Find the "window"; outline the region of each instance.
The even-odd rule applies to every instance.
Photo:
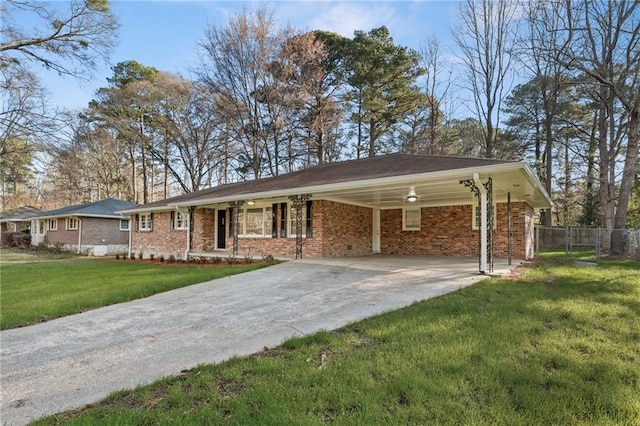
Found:
[[[481,210],[477,207],[480,207],[476,204],[472,204],[472,230],[476,230],[480,229],[481,217]],[[497,229],[496,228],[496,217],[497,219],[496,212],[496,206],[494,203],[493,208],[493,230]]]
[[[138,217],[138,230],[141,231],[151,231],[152,229],[152,216],[151,212],[146,214],[140,214]]]
[[[187,229],[188,225],[187,216],[188,215],[183,212],[179,211],[177,211],[172,215],[173,217],[173,229],[178,230],[183,230]]]
[[[254,208],[240,209],[238,212],[238,232],[240,237],[271,237],[273,228],[272,207],[252,207]],[[231,209],[230,235],[233,235],[233,210]]]
[[[120,222],[119,229],[122,231],[128,231],[129,229],[129,220],[127,219],[121,219]]]
[[[78,230],[79,224],[79,219],[74,217],[69,217],[67,220],[67,230]]]
[[[302,206],[302,235],[306,237],[312,237],[312,201],[307,201],[306,205]],[[292,205],[290,208],[289,231],[289,237],[296,237],[296,213],[295,209]]]
[[[49,230],[52,231],[56,231],[58,228],[58,220],[56,219],[53,219],[49,220]]]
[[[419,231],[421,228],[421,208],[415,208],[413,209],[403,209],[403,216],[402,227],[403,231]]]

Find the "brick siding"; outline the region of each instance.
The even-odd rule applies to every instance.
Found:
[[[381,253],[405,255],[478,256],[479,230],[472,230],[472,205],[439,207],[425,207],[421,209],[421,231],[402,231],[402,209],[381,210]],[[303,257],[334,257],[369,254],[372,249],[373,209],[324,200],[314,200],[312,206],[312,236],[303,240]],[[187,240],[186,230],[170,231],[170,212],[154,212],[153,231],[136,231],[133,225],[132,252],[143,252],[146,258],[149,254],[182,257],[186,248]],[[195,253],[207,253],[227,256],[231,254],[233,245],[230,229],[230,210],[226,208],[226,250],[215,251],[216,239],[217,210],[208,208],[196,208],[193,215],[191,251]],[[295,256],[295,237],[280,237],[281,208],[278,203],[277,215],[277,238],[267,237],[238,237],[238,256],[272,255],[277,256]],[[514,258],[533,258],[533,208],[526,203],[512,203],[512,251]],[[506,204],[498,204],[496,208],[496,229],[494,235],[494,252],[496,257],[507,257],[507,215]]]
[[[463,205],[461,206],[429,207],[421,208],[421,231],[402,231],[402,209],[381,210],[381,253],[388,254],[462,256],[478,256],[478,248],[479,230],[472,230],[472,205]],[[525,203],[512,203],[511,207],[512,227],[512,255],[517,258],[529,259],[533,257],[533,208]],[[507,207],[504,202],[496,205],[496,228],[494,234],[494,256],[507,258]]]

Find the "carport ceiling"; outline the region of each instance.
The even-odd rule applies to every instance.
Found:
[[[460,184],[461,180],[472,179],[472,174],[462,173],[456,176],[449,176],[441,178],[428,178],[424,177],[416,178],[407,177],[406,181],[394,182],[388,184],[378,183],[369,186],[364,182],[357,186],[313,192],[313,197],[374,208],[387,209],[414,206],[438,206],[471,204],[477,202],[470,188]],[[535,188],[535,184],[529,181],[525,173],[521,170],[510,170],[497,173],[491,173],[493,184],[493,196],[494,202],[507,202],[507,193],[511,193],[511,201],[526,201],[537,208],[547,208],[548,204],[544,197]],[[408,202],[407,197],[413,187],[418,201]],[[486,182],[488,177],[481,174],[480,178],[482,182]]]

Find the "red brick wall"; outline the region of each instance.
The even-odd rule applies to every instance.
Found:
[[[322,201],[322,257],[332,257],[369,254],[372,250],[373,216],[373,210],[369,208],[344,204],[330,201]]]
[[[132,235],[131,252],[135,254],[142,252],[145,258],[154,253],[156,258],[162,255],[166,257],[173,255],[178,259],[182,259],[186,250],[187,238],[187,230],[171,230],[170,223],[171,214],[168,210],[167,212],[153,212],[153,229],[150,231],[142,231],[138,230],[135,222],[135,216],[132,216]]]
[[[313,200],[312,205],[312,237],[303,239],[303,257],[331,257],[366,254],[371,253],[372,239],[372,209],[323,200]],[[269,254],[276,256],[295,256],[295,236],[281,238],[278,231],[278,238],[254,238],[240,237],[238,241],[238,256]],[[226,242],[227,252],[232,252],[233,238],[228,237]],[[278,207],[277,219],[279,225],[281,212]],[[227,216],[227,223],[232,223]],[[230,235],[229,229],[226,235]]]
[[[193,216],[193,229],[191,245],[192,252],[214,252],[216,245],[215,239],[216,225],[216,209],[203,208],[201,209],[195,209]]]
[[[472,230],[472,205],[421,208],[421,231],[402,231],[402,209],[381,210],[381,253],[386,254],[465,256],[478,256],[478,230]],[[303,239],[303,257],[333,257],[369,254],[372,248],[373,209],[323,200],[313,200],[312,237]],[[150,253],[167,256],[172,254],[181,259],[186,248],[186,230],[170,231],[170,212],[155,212],[152,232],[138,231],[132,226],[132,252],[137,253],[142,251],[147,258]],[[515,258],[533,258],[533,208],[525,203],[512,203],[512,253]],[[278,238],[263,237],[259,238],[240,237],[238,241],[238,256],[259,256],[264,255],[295,256],[295,237],[282,238],[278,231]],[[195,209],[194,218],[191,251],[196,252],[214,253],[215,243],[216,211],[212,209]],[[497,219],[494,241],[495,257],[507,257],[507,223],[506,204],[498,204],[496,208]],[[232,252],[233,238],[229,237],[229,210],[227,209],[226,251],[218,252],[220,256],[227,256]],[[280,209],[278,208],[278,229],[280,222]]]
[[[381,210],[381,253],[388,254],[464,256],[478,256],[479,230],[472,230],[472,206],[468,205],[461,206],[431,207],[421,208],[421,231],[402,231],[402,209]],[[531,206],[525,203],[512,203],[511,209],[512,225],[512,257],[528,259],[533,257],[533,210]],[[507,209],[506,204],[502,203],[496,206],[496,228],[494,234],[494,256],[503,258],[507,257]]]

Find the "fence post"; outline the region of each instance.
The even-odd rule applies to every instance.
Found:
[[[595,259],[598,260],[600,259],[601,231],[601,227],[598,227],[596,231],[596,244],[595,255]]]
[[[569,246],[570,232],[570,228],[568,227],[566,228],[565,229],[565,256],[567,260],[569,257]]]
[[[540,252],[539,249],[540,235],[540,227],[538,226],[536,227],[535,228],[535,254],[533,255],[538,256],[539,256]]]

